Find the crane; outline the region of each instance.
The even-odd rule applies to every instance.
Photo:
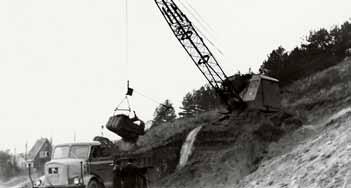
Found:
[[[278,83],[279,81],[270,77],[262,75],[254,75],[250,80],[246,87],[241,91],[238,90],[238,86],[225,73],[215,57],[206,44],[202,37],[189,19],[173,0],[155,0],[155,3],[174,34],[193,62],[204,76],[208,82],[226,105],[230,111],[236,108],[243,108],[249,106],[256,109],[273,110],[280,109],[280,93]]]
[[[175,4],[173,0],[155,0],[156,4],[176,37],[194,63],[204,76],[208,82],[220,97],[227,105],[232,106],[228,103],[234,103],[237,105],[241,105],[244,103],[238,92],[234,87],[231,87],[231,84],[227,84],[228,77],[225,73],[215,57],[208,47],[205,43],[202,37],[199,33],[195,28],[192,23],[179,7]]]

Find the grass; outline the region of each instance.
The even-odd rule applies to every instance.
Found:
[[[349,59],[335,66],[331,67],[316,74],[307,78],[302,79],[295,82],[287,87],[283,88],[282,105],[285,108],[298,112],[302,115],[305,114],[307,120],[311,121],[315,120],[316,117],[320,117],[321,113],[326,113],[324,112],[332,113],[351,104],[351,60]],[[335,102],[341,103],[339,105],[335,105]]]
[[[211,111],[202,113],[190,118],[180,118],[175,120],[175,121],[162,124],[156,127],[151,128],[147,131],[145,135],[140,137],[137,144],[140,147],[153,148],[162,145],[167,144],[167,140],[176,139],[185,139],[183,138],[173,138],[176,137],[183,137],[189,133],[193,129],[199,126],[207,124],[212,121],[218,117],[218,111],[214,110],[216,111]]]

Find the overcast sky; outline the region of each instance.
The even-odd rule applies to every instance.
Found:
[[[128,79],[137,91],[157,101],[171,100],[176,106],[180,106],[183,97],[187,92],[206,84],[205,80],[178,43],[156,6],[153,0],[128,0],[130,49],[129,64],[125,60],[125,11],[124,0],[0,0],[0,150],[17,148],[17,152],[23,152],[27,140],[30,148],[39,137],[53,137],[54,143],[73,142],[74,131],[78,141],[89,141],[96,135],[100,135],[100,126],[105,124],[114,109],[124,96]],[[251,68],[256,71],[272,49],[280,45],[290,49],[301,43],[308,32],[321,27],[330,28],[334,25],[342,23],[350,18],[351,0],[337,0],[333,1],[321,0],[248,0],[244,1],[230,0],[182,0],[192,5],[211,28],[203,31],[223,52],[220,63],[228,75],[238,71],[246,72]],[[133,107],[142,119],[150,120],[157,104],[141,95],[135,94],[131,100]],[[114,140],[118,137],[105,131],[105,135]],[[193,20],[196,25],[200,24]]]

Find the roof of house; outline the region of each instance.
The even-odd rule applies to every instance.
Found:
[[[41,150],[44,145],[46,142],[49,143],[49,140],[46,138],[42,138],[38,140],[37,140],[33,147],[30,150],[28,154],[28,160],[34,160],[35,158]]]

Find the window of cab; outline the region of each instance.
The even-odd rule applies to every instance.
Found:
[[[111,155],[111,149],[109,148],[98,145],[96,146],[92,146],[91,151],[91,159],[103,158],[110,157]]]

